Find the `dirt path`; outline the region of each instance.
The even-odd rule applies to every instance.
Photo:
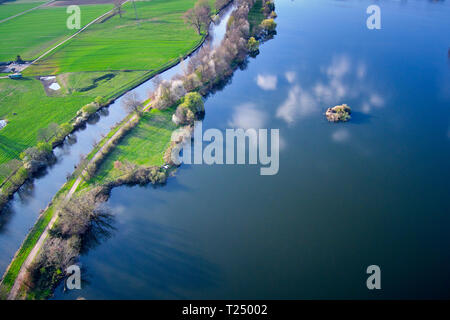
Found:
[[[15,300],[17,297],[24,280],[26,277],[28,269],[31,265],[40,250],[45,242],[50,230],[53,226],[56,221],[58,216],[58,212],[55,212],[52,218],[37,242],[31,251],[22,265],[13,286],[10,291],[8,296],[8,300]],[[103,150],[112,143],[113,140],[120,134],[118,130],[95,154],[93,158],[89,162],[86,167],[90,164],[94,163],[101,155]],[[85,172],[84,170],[76,180],[68,193],[65,198],[63,202],[68,202],[72,196],[76,191],[78,187],[83,180],[82,176]],[[135,115],[122,125],[122,127],[127,124],[133,121],[138,117]],[[149,102],[143,109],[144,112],[146,112],[150,109],[151,105]]]
[[[56,0],[52,0],[32,8],[19,13],[13,16],[6,18],[2,20],[0,20],[0,24],[2,23],[10,20],[17,17],[29,12],[37,9],[43,6],[49,5],[50,4]]]

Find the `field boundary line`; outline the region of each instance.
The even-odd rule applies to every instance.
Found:
[[[0,24],[8,21],[12,19],[27,13],[31,11],[35,10],[43,6],[45,6],[51,3],[57,1],[55,0],[51,0],[47,2],[35,7],[29,9],[12,16],[4,19],[2,20],[0,20]]]
[[[22,71],[24,70],[35,63],[43,58],[54,50],[56,49],[82,32],[90,26],[98,21],[115,10],[114,8],[96,18],[85,26],[79,30],[74,34],[48,50],[40,56],[34,60],[28,65],[24,68],[23,67]],[[131,0],[126,0],[126,1],[121,4],[123,5],[130,1]]]

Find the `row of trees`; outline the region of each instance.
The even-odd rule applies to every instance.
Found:
[[[195,3],[194,8],[190,9],[184,14],[183,18],[186,24],[190,25],[196,30],[197,34],[201,35],[203,31],[206,32],[209,25],[211,21],[211,8],[208,0],[199,0]]]
[[[154,107],[162,109],[178,104],[173,120],[178,124],[191,124],[196,117],[205,110],[203,109],[198,113],[196,109],[192,110],[185,105],[191,103],[196,94],[199,96],[208,94],[214,86],[218,86],[231,76],[235,68],[244,62],[248,54],[257,54],[260,42],[250,34],[250,26],[248,20],[248,15],[255,2],[260,0],[237,0],[239,6],[233,12],[229,19],[225,36],[220,45],[216,48],[205,44],[196,55],[192,56],[183,74],[178,74],[169,81],[162,81],[158,79],[155,83],[156,89],[151,97]],[[198,1],[193,9],[187,12],[191,24],[200,21],[200,16],[210,9],[209,4],[204,1]],[[266,34],[272,33],[275,29],[276,25],[271,17],[262,22],[259,29]],[[272,12],[274,7],[272,1],[266,1],[263,7],[264,12]],[[209,20],[205,18],[204,23]],[[219,4],[223,5],[225,1]]]

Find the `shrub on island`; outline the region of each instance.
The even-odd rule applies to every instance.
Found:
[[[343,105],[338,105],[327,109],[325,114],[329,122],[346,122],[351,119],[351,108],[346,104],[341,104]]]

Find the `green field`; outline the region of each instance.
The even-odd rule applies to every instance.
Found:
[[[44,3],[45,2],[36,1],[38,2],[19,2],[21,3],[13,2],[7,2],[0,4],[0,20],[2,20],[20,13],[22,12],[38,6]]]
[[[56,78],[62,89],[48,96],[39,80],[26,74],[47,75],[47,70],[42,65],[25,69],[23,80],[0,79],[0,119],[8,119],[8,125],[0,131],[0,164],[18,157],[22,151],[36,144],[37,131],[52,122],[63,123],[71,120],[79,109],[99,96],[111,98],[148,78],[152,73],[149,69],[158,70],[177,60],[180,55],[184,55],[193,49],[202,39],[193,29],[183,23],[182,14],[195,4],[195,0],[155,0],[137,3],[139,23],[134,20],[134,10],[126,6],[127,13],[121,18],[116,16],[91,26],[71,40],[48,59],[43,60],[44,66],[49,62],[55,63],[57,57],[66,57],[61,60],[62,66],[57,70],[78,71],[59,73]],[[34,29],[25,25],[23,19],[32,17],[36,21],[51,20],[48,15],[65,8],[54,8],[38,9],[9,21],[4,25],[10,25],[11,32],[16,35],[16,45],[26,48],[19,52],[25,59],[24,52],[33,47],[35,51],[48,49],[48,38],[38,36],[44,34],[53,35],[46,23],[41,23]],[[88,5],[93,19],[107,10],[107,6]],[[25,33],[30,32],[36,36],[30,48],[29,39],[25,40],[26,44],[20,44],[21,27]],[[105,71],[110,62],[119,70],[131,69],[137,71]],[[0,49],[0,56],[8,50],[2,45]],[[5,32],[2,24],[0,24],[0,33]],[[102,34],[107,38],[101,42]],[[47,23],[54,26],[54,20]],[[70,52],[73,48],[75,56]],[[0,36],[0,42],[5,41]],[[77,57],[75,53],[83,55]]]
[[[256,1],[252,8],[250,9],[248,17],[249,22],[250,26],[250,33],[254,34],[255,29],[261,22],[261,21],[265,19],[264,15],[261,10],[263,8],[262,3],[262,1],[258,0],[260,1]]]
[[[17,55],[21,55],[24,60],[31,60],[37,57],[53,45],[57,44],[79,30],[69,30],[66,25],[66,21],[69,16],[66,12],[66,7],[42,7],[20,16],[0,24],[0,61],[10,61],[15,59]],[[81,10],[81,26],[85,25],[104,13],[112,9],[112,5],[108,4],[106,5],[88,5],[80,6]]]
[[[132,4],[128,3],[124,5],[125,14],[120,18],[119,14],[101,23],[95,24],[82,33],[73,40],[62,46],[46,58],[27,70],[28,74],[56,74],[68,72],[116,70],[146,70],[155,69],[169,60],[177,58],[185,53],[202,39],[194,30],[186,25],[182,19],[183,13],[193,6],[196,0],[152,0],[154,1],[136,1],[138,20],[136,20]]]
[[[111,88],[117,88],[128,81],[141,77],[146,74],[146,71],[118,72],[89,72],[67,73],[61,74],[57,76],[57,79],[60,84],[68,94],[76,95],[105,96],[111,93]]]
[[[36,134],[39,128],[45,127],[52,122],[61,123],[69,121],[76,113],[80,107],[92,101],[92,97],[72,97],[68,98],[52,97],[47,96],[40,81],[32,78],[27,78],[19,81],[15,81],[7,79],[0,79],[0,119],[9,119],[9,124],[0,131],[0,164],[13,158],[17,158],[22,151],[36,143]]]
[[[174,108],[163,110],[153,109],[144,115],[137,127],[132,130],[121,142],[106,158],[100,166],[97,173],[90,183],[103,183],[108,180],[112,180],[122,174],[120,170],[114,167],[114,161],[128,161],[136,165],[151,166],[160,166],[164,164],[163,156],[170,143],[172,133],[177,127],[171,120],[174,112]]]

